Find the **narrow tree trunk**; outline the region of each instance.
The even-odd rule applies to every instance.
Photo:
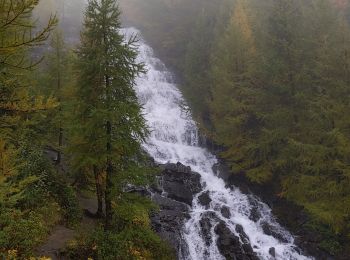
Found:
[[[110,231],[111,227],[111,223],[113,214],[112,211],[112,196],[113,182],[112,180],[113,168],[110,155],[111,149],[111,144],[110,140],[111,132],[111,124],[108,120],[106,129],[107,131],[107,135],[109,140],[107,143],[107,151],[109,155],[108,156],[107,160],[106,181],[105,202],[106,206],[106,210],[105,229]]]
[[[57,161],[56,162],[58,166],[61,163],[62,159],[62,153],[61,151],[63,143],[63,129],[61,126],[59,129],[58,145],[59,145],[57,157]],[[61,112],[61,109],[60,110]]]
[[[111,228],[111,224],[113,215],[112,208],[112,200],[113,180],[112,182],[113,167],[111,158],[112,140],[112,125],[110,120],[108,119],[106,123],[106,128],[107,142],[106,146],[107,152],[107,156],[106,177],[106,188],[105,195],[106,213],[105,226],[105,230],[110,230]],[[109,77],[110,76],[106,75],[105,76],[107,102],[108,109],[109,108],[110,102],[110,84]]]
[[[93,166],[93,170],[95,178],[96,191],[97,201],[98,206],[97,209],[96,216],[100,218],[101,217],[103,216],[103,196],[102,185],[101,181],[100,174],[97,167],[95,166]]]
[[[107,152],[106,173],[106,178],[105,201],[106,210],[105,225],[105,231],[111,230],[112,226],[113,211],[112,210],[112,200],[113,182],[112,178],[113,176],[112,153],[112,124],[110,116],[111,94],[110,87],[110,77],[108,74],[108,67],[109,69],[108,59],[106,58],[106,68],[104,77],[105,83],[106,98],[107,112],[108,113],[106,125],[106,131],[107,139],[106,148]],[[103,29],[104,33],[103,37],[103,41],[105,46],[105,57],[109,57],[108,56],[108,50],[109,46],[108,45],[106,25],[104,21]]]
[[[58,36],[57,37],[57,44],[56,48],[57,62],[57,86],[58,98],[58,102],[61,103],[61,61],[60,44]],[[57,161],[56,162],[58,166],[61,162],[62,158],[62,152],[61,152],[63,141],[63,137],[62,118],[62,107],[60,103],[59,106],[59,115],[58,113],[59,121],[59,127],[58,146],[59,146],[58,149]]]

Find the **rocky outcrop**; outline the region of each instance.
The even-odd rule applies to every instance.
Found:
[[[202,235],[203,239],[204,237],[205,242],[208,247],[210,246],[212,240],[212,236],[211,231],[212,233],[213,221],[214,223],[220,219],[217,217],[215,212],[211,211],[209,212],[205,212],[202,216],[201,221],[200,219],[200,224]]]
[[[270,236],[272,236],[280,241],[280,242],[287,243],[289,242],[287,238],[286,238],[271,225],[267,222],[262,222],[262,224],[261,225],[264,232],[266,234]]]
[[[198,198],[200,204],[204,206],[206,207],[204,208],[209,208],[209,205],[212,200],[209,195],[209,191],[205,191],[207,192],[202,193]]]
[[[167,197],[175,200],[181,202],[185,203],[191,206],[195,194],[199,193],[202,189],[200,181],[200,176],[198,173],[192,172],[190,167],[187,167],[179,163],[175,164],[167,164],[163,167],[165,168],[162,174],[162,182],[163,190],[167,193]]]
[[[240,238],[231,232],[229,228],[226,226],[225,222],[221,221],[215,228],[215,232],[218,236],[217,245],[221,254],[228,260],[234,259],[237,260],[257,260],[259,259],[251,247],[247,240],[247,236],[244,232],[242,227],[236,227],[236,231],[240,234],[241,240],[243,243],[240,242]]]
[[[188,220],[190,207],[194,196],[202,190],[199,174],[192,171],[190,167],[187,167],[179,163],[175,164],[168,164],[161,166],[164,169],[159,177],[159,185],[155,185],[152,189],[152,199],[159,207],[159,211],[152,212],[151,219],[153,229],[159,234],[161,238],[168,242],[179,255],[180,252],[186,252],[185,244],[183,240],[181,232],[185,222]]]
[[[159,206],[159,211],[155,212],[151,215],[151,220],[153,228],[155,231],[177,251],[181,248],[182,244],[182,238],[181,231],[185,220],[189,218],[188,212],[189,210],[188,205],[162,196],[159,194],[154,194],[152,198],[155,203]]]

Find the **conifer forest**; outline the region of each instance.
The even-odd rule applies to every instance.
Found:
[[[350,260],[350,0],[0,0],[0,258],[6,260],[67,260],[310,260]]]

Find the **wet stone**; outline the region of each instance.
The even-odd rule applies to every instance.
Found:
[[[249,219],[255,222],[256,222],[262,217],[260,211],[258,202],[253,198],[249,197],[248,198],[251,206],[251,210],[250,214]]]
[[[199,222],[200,224],[202,235],[206,244],[206,246],[210,246],[212,239],[211,234],[211,230],[213,226],[212,223],[215,222],[219,221],[219,219],[216,214],[215,212],[211,211],[207,212],[205,212],[202,216],[200,222]]]
[[[234,234],[230,230],[222,220],[215,228],[214,230],[218,237],[217,241],[217,245],[220,252],[227,260],[235,259],[246,260],[257,260],[258,258],[254,252],[249,244],[241,244],[239,237]]]
[[[240,237],[243,242],[243,243],[248,244],[250,243],[249,237],[247,235],[244,231],[243,226],[238,224],[237,224],[235,228],[236,232],[240,235]],[[251,251],[251,248],[250,249]]]
[[[198,198],[199,202],[201,205],[207,207],[205,208],[209,208],[210,203],[212,200],[209,195],[209,191],[202,193]]]
[[[179,163],[175,164],[166,164],[165,169],[162,174],[163,178],[163,190],[167,193],[169,198],[173,199],[180,202],[183,202],[191,206],[195,194],[199,193],[202,189],[201,183],[200,181],[201,177],[198,173],[192,172],[190,167],[187,167]]]
[[[230,209],[226,206],[224,206],[221,208],[221,212],[222,216],[228,219],[231,217]]]
[[[262,225],[261,224],[263,230],[266,235],[272,236],[280,241],[284,243],[288,243],[289,242],[281,233],[276,230],[275,229],[273,226],[266,222],[263,222]]]
[[[212,226],[211,221],[209,218],[203,218],[200,220],[200,224],[203,237],[206,244],[206,246],[210,246],[211,238],[211,230]]]

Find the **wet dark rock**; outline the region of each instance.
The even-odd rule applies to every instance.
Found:
[[[191,173],[191,167],[187,166],[184,165],[179,162],[175,164],[171,163],[169,163],[165,165],[165,170],[167,170],[175,172],[187,173]]]
[[[155,182],[151,184],[150,189],[151,187],[151,190],[155,191],[153,192],[162,193],[163,191],[162,182],[162,178],[161,176],[157,176]]]
[[[213,165],[212,169],[215,175],[216,175],[225,180],[228,180],[231,176],[232,173],[231,173],[230,169],[226,165],[219,162]]]
[[[236,253],[240,251],[236,250],[236,249],[240,247],[239,239],[233,235],[230,231],[226,226],[224,222],[220,222],[215,228],[215,233],[219,236],[217,241],[217,245],[221,254],[227,259],[236,259]]]
[[[205,212],[202,216],[201,220],[200,221],[200,225],[203,237],[207,246],[210,246],[212,238],[211,234],[211,230],[213,226],[212,223],[214,223],[218,221],[219,219],[216,214],[216,213],[212,211],[210,212]]]
[[[151,196],[151,194],[150,190],[145,187],[141,186],[140,187],[128,184],[124,189],[124,192],[129,193],[136,193],[142,196],[149,197]]]
[[[168,197],[178,201],[183,202],[191,206],[195,194],[199,193],[202,189],[200,180],[201,178],[199,174],[191,171],[190,167],[187,167],[179,163],[175,164],[166,164],[165,169],[162,174],[163,189],[167,194]]]
[[[246,233],[245,233],[242,225],[237,224],[235,228],[236,232],[239,234],[241,239],[244,244],[248,244],[250,247],[250,242],[249,238]],[[251,248],[248,250],[252,250]]]
[[[190,218],[189,211],[189,207],[192,203],[194,196],[202,190],[199,174],[191,171],[190,167],[187,167],[179,163],[175,164],[167,164],[162,166],[163,170],[158,178],[158,183],[152,186],[152,201],[159,206],[159,211],[156,211],[151,214],[151,221],[153,229],[157,232],[162,239],[168,242],[171,247],[175,250],[178,255],[182,252],[183,253],[188,251],[182,237],[181,231],[186,221]]]
[[[249,219],[255,222],[256,222],[262,217],[260,211],[258,202],[252,197],[250,196],[249,195],[248,199],[250,203],[251,207],[251,209]]]
[[[269,254],[273,257],[275,258],[276,256],[276,252],[274,247],[271,247],[269,250]]]
[[[226,206],[224,206],[221,208],[221,212],[222,216],[228,219],[231,217],[230,209]]]
[[[253,207],[251,210],[250,214],[249,219],[255,222],[256,222],[261,218],[261,214],[260,213],[256,207]]]
[[[209,191],[207,191],[203,193],[198,197],[198,199],[201,205],[207,207],[205,208],[209,208],[209,205],[212,200],[209,195]]]
[[[180,231],[186,218],[186,213],[179,213],[172,210],[161,210],[161,211],[151,215],[152,226],[154,230],[158,233],[161,238],[168,242],[170,246],[176,250],[181,247],[182,243],[181,235]]]
[[[241,244],[239,238],[231,232],[229,228],[226,226],[225,222],[221,221],[215,228],[215,232],[218,236],[217,245],[221,254],[227,259],[253,260],[257,260],[258,258],[254,252],[249,244]]]
[[[211,236],[211,229],[212,227],[211,220],[206,218],[201,220],[200,219],[200,224],[202,232],[205,242],[207,246],[210,246]]]
[[[284,243],[288,243],[289,241],[280,233],[276,230],[275,229],[273,226],[266,222],[263,222],[262,225],[261,224],[263,230],[266,235],[272,236],[280,241]]]
[[[200,221],[200,223],[202,234],[206,244],[206,246],[210,246],[211,242],[211,230],[212,226],[211,221],[209,218],[202,218]]]
[[[184,212],[188,213],[189,209],[188,205],[181,202],[176,201],[160,195],[160,194],[155,193],[152,198],[152,201],[158,205],[161,210],[171,210],[182,213]]]
[[[160,210],[151,214],[151,221],[153,229],[166,241],[177,251],[182,245],[182,241],[181,230],[183,226],[185,221],[189,218],[189,208],[186,204],[164,197],[159,194],[153,194],[152,200],[158,205]]]

